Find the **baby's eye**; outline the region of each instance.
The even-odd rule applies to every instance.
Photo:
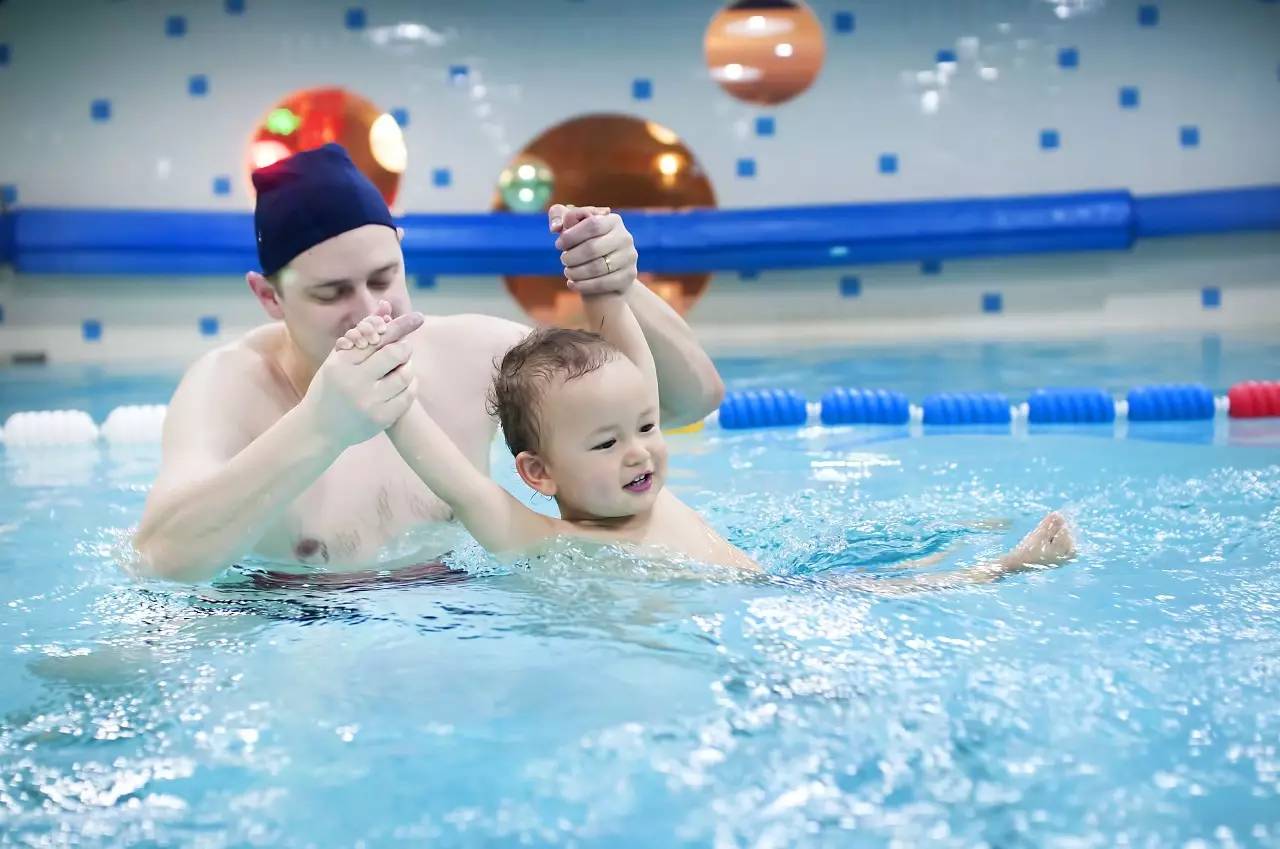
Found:
[[[640,428],[640,433],[648,433],[654,430],[655,425],[651,423],[647,423]]]
[[[612,447],[616,444],[616,440],[611,438],[595,446],[594,446],[592,450],[606,450]]]

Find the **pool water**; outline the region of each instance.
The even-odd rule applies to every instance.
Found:
[[[262,588],[237,571],[203,587],[131,581],[117,565],[159,459],[157,447],[4,450],[0,514],[0,846],[881,846],[1259,846],[1280,844],[1280,421],[1212,427],[1164,426],[1115,438],[1110,429],[1051,430],[1019,436],[852,427],[671,436],[673,487],[771,570],[754,582],[570,555],[528,568],[501,569],[473,549],[457,556],[472,578],[338,589]],[[1147,380],[1204,380],[1219,392],[1236,379],[1280,376],[1280,346],[1268,342],[1138,341],[1116,343],[923,347],[723,360],[730,386],[786,385],[815,396],[834,384],[925,390],[1002,389],[1019,398],[1037,384],[1102,385],[1117,391]],[[1080,554],[1072,563],[987,585],[907,595],[882,595],[876,584],[905,574],[895,561],[948,549],[950,566],[975,562],[1009,547],[1049,509],[1063,509],[1077,526]],[[48,369],[0,373],[6,406],[20,389],[23,407],[78,406],[101,420],[111,405],[164,401],[177,375]],[[517,492],[509,461],[495,448],[495,470]]]

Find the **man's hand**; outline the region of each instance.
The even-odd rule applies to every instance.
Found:
[[[606,207],[575,207],[557,204],[548,209],[550,231],[560,234],[555,246],[560,250],[568,287],[584,295],[593,295],[611,293],[624,294],[637,279],[637,255],[633,238],[626,228],[620,216]]]
[[[379,329],[373,333],[379,343],[378,347],[357,348],[344,336],[321,365],[302,402],[310,412],[319,430],[345,446],[362,442],[384,430],[398,419],[415,399],[413,388],[414,375],[410,361],[412,346],[403,338],[423,324],[421,313],[410,313],[389,321],[390,306],[384,302],[375,315],[361,322],[357,330],[368,324]]]

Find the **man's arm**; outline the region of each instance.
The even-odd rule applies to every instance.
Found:
[[[656,367],[661,403],[661,417],[664,428],[673,428],[699,421],[718,407],[724,396],[724,385],[713,363],[696,339],[691,328],[671,306],[641,283],[635,282],[627,289],[625,297],[644,335]]]
[[[550,229],[560,234],[555,246],[561,250],[569,287],[585,295],[613,292],[625,295],[644,334],[656,365],[662,406],[661,413],[664,427],[675,427],[700,420],[717,407],[723,398],[724,386],[712,361],[696,340],[692,330],[673,308],[637,281],[637,256],[633,239],[619,216],[604,208],[588,207],[567,207],[556,204],[549,209]]]
[[[245,439],[235,418],[244,409],[251,370],[260,366],[249,352],[229,351],[205,358],[188,373],[168,406],[162,444],[162,465],[132,544],[140,555],[138,573],[175,580],[198,581],[211,578],[252,547],[298,495],[318,479],[344,448],[371,437],[402,415],[412,397],[399,367],[408,361],[409,346],[402,344],[356,368],[330,357],[321,367],[302,402],[253,439]],[[417,314],[396,319],[395,339],[422,325]]]
[[[318,479],[343,449],[325,438],[297,406],[252,441],[238,449],[228,442],[228,435],[238,429],[227,415],[243,403],[243,390],[211,376],[198,366],[182,383],[168,405],[164,427],[161,469],[149,496],[133,545],[140,555],[139,574],[183,581],[201,581],[211,578],[252,547],[293,500]]]

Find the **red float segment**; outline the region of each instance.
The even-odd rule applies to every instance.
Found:
[[[1231,387],[1228,394],[1229,402],[1229,415],[1234,418],[1280,417],[1280,381],[1245,381]]]

